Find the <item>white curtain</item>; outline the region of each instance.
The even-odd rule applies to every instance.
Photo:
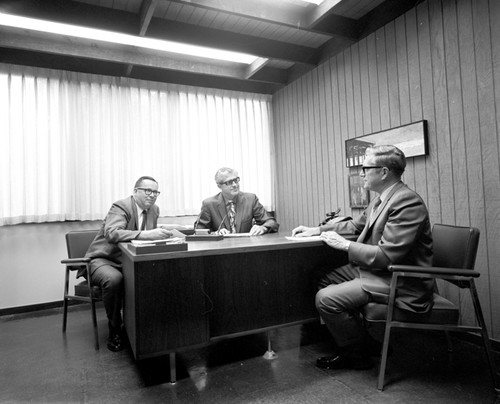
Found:
[[[202,199],[219,192],[214,180],[215,170],[226,165],[240,171],[241,190],[256,193],[266,209],[273,210],[273,160],[271,96],[155,83],[119,78],[0,64],[0,225],[33,222],[103,219],[114,200],[131,195],[136,179],[143,175],[153,176],[158,182],[161,193],[157,201],[162,216],[198,215]]]

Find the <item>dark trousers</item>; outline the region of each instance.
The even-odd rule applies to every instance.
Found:
[[[356,267],[349,264],[329,271],[319,278],[318,286],[320,289],[316,295],[315,303],[321,318],[332,335],[339,348],[350,346],[361,346],[368,336],[367,332],[362,323],[359,312],[359,308],[369,303],[372,299],[371,295],[362,288],[359,273]]]
[[[121,313],[123,298],[123,276],[120,268],[109,265],[103,265],[96,269],[95,269],[91,276],[91,283],[101,286],[103,301],[107,316],[109,321],[110,331],[116,330],[117,331],[122,327],[122,318]]]

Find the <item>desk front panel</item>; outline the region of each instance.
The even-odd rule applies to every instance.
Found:
[[[269,235],[274,237],[261,242],[253,241],[254,246],[233,249],[234,242],[221,243],[221,251],[211,246],[207,254],[200,254],[200,245],[192,253],[152,254],[147,258],[124,253],[125,300],[124,309],[125,324],[135,358],[140,359],[164,354],[207,344],[214,338],[249,333],[256,330],[310,320],[318,317],[314,305],[316,270],[324,266],[333,267],[346,263],[346,254],[332,249],[321,243],[283,244],[276,235]]]

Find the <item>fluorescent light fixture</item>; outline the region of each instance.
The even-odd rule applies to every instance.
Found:
[[[162,40],[124,34],[103,30],[41,20],[0,13],[0,25],[36,31],[88,39],[125,45],[187,55],[239,63],[250,64],[254,62],[259,57],[242,53],[222,50]]]
[[[300,0],[308,3],[311,3],[316,5],[319,5],[325,0]]]

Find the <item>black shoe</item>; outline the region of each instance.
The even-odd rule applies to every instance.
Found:
[[[115,334],[110,334],[110,335],[107,341],[107,346],[110,351],[117,352],[123,350],[124,346],[122,339],[119,333],[113,333]]]
[[[373,364],[368,356],[355,352],[346,353],[338,353],[332,356],[322,357],[318,358],[316,362],[317,366],[323,369],[346,369],[365,370],[373,368]]]

